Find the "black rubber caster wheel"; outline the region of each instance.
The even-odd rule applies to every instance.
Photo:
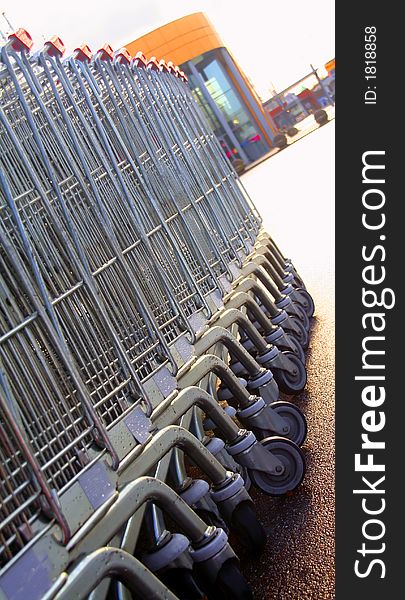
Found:
[[[326,111],[322,109],[318,109],[314,114],[315,121],[321,126],[322,125],[326,124],[328,121],[328,115]]]
[[[244,481],[244,486],[247,491],[249,491],[251,487],[252,484],[247,467],[243,466],[240,466],[239,473],[242,477]]]
[[[287,138],[284,133],[280,133],[276,135],[273,142],[274,146],[275,147],[281,149],[285,148],[288,144],[288,142]]]
[[[205,594],[197,583],[195,579],[192,571],[184,568],[172,568],[159,574],[159,578],[164,584],[168,588],[181,600],[201,600],[205,598]]]
[[[283,348],[283,350],[288,352],[289,351],[296,355],[301,361],[305,366],[306,359],[304,351],[300,344],[295,337],[291,334],[287,334],[288,336],[288,340],[290,344],[291,348],[289,347],[287,348]]]
[[[300,485],[304,477],[306,469],[305,459],[303,454],[299,447],[292,441],[281,437],[269,437],[260,442],[265,448],[280,460],[284,467],[284,471],[279,475],[271,475],[261,471],[254,470],[250,470],[250,476],[254,485],[267,495],[274,496],[281,496],[293,491]]]
[[[238,567],[237,561],[230,559],[224,563],[219,571],[214,584],[209,589],[205,589],[208,600],[255,600],[251,589],[245,578],[241,573]]]
[[[293,137],[298,134],[298,129],[296,127],[292,126],[287,130],[287,134],[289,137]]]
[[[289,427],[289,431],[282,436],[294,442],[298,446],[302,446],[307,436],[307,422],[305,416],[299,408],[290,402],[278,401],[271,405],[271,408],[276,411],[279,415],[285,419]]]
[[[312,317],[315,311],[315,307],[314,302],[312,297],[306,289],[300,288],[296,288],[295,291],[299,294],[300,298],[299,303],[301,307],[305,310],[306,315],[310,318]]]
[[[304,282],[300,276],[296,273],[294,273],[294,277],[293,282],[292,282],[295,288],[306,289],[305,283]]]
[[[280,390],[286,394],[292,395],[296,395],[300,393],[304,390],[307,380],[307,374],[305,366],[301,360],[293,352],[284,352],[283,354],[288,358],[291,364],[292,370],[291,372],[279,369],[273,369],[273,373]]]
[[[211,525],[224,530],[228,534],[230,529],[223,519],[214,512],[208,510],[197,508],[193,508],[194,511],[207,525]]]
[[[291,336],[292,334],[300,344],[304,351],[307,349],[309,344],[309,336],[308,332],[304,327],[300,319],[294,315],[289,317],[295,325],[295,330],[291,330],[286,327],[286,329]]]
[[[291,317],[295,319],[300,323],[304,330],[308,333],[309,329],[309,320],[303,308],[299,304],[294,301],[291,302],[292,305],[285,308],[286,313]]]
[[[305,308],[298,302],[294,300],[293,303],[294,308],[297,312],[297,316],[301,322],[301,323],[307,332],[309,331],[310,327],[309,319],[305,311]]]
[[[267,541],[266,533],[256,514],[252,505],[250,502],[243,502],[235,508],[232,514],[231,523],[231,528],[237,535],[242,545],[252,554],[259,554],[263,552]]]

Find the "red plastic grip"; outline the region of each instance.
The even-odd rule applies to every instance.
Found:
[[[147,59],[145,55],[142,51],[138,51],[135,56],[136,59],[140,59],[146,66],[147,62]]]
[[[88,45],[84,44],[74,50],[75,56],[76,59],[83,62],[90,61],[92,58],[92,53]]]
[[[167,67],[170,73],[176,75],[176,69],[174,63],[172,61],[168,61],[167,63]]]
[[[159,71],[159,63],[156,57],[154,56],[150,58],[147,64],[147,68],[152,70]]]
[[[19,29],[8,36],[8,38],[11,42],[12,48],[16,51],[20,51],[25,50],[29,52],[32,48],[33,42],[31,35],[23,28],[19,28]]]
[[[129,63],[131,60],[131,56],[126,47],[122,47],[117,51],[115,52],[114,57],[120,62],[125,62]]]
[[[63,55],[65,51],[65,47],[60,37],[56,36],[52,36],[45,44],[45,48],[49,56],[61,56]]]
[[[146,68],[147,66],[147,60],[145,55],[142,51],[138,51],[135,56],[133,60],[133,63],[136,67],[141,68]]]
[[[99,55],[102,60],[112,60],[114,57],[114,52],[111,46],[107,43],[106,43],[98,50],[97,54]]]
[[[163,59],[162,58],[159,62],[159,65],[161,70],[166,72],[170,72],[167,64],[165,60]]]

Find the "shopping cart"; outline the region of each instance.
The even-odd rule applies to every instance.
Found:
[[[201,238],[202,217],[207,222],[206,215],[201,216],[194,209],[194,217],[201,219],[197,227],[190,225],[190,217],[193,207],[187,199],[187,207],[178,207],[178,198],[181,198],[181,193],[176,193],[176,203],[170,203],[166,192],[158,187],[163,182],[172,181],[172,186],[175,190],[179,178],[176,174],[172,175],[162,174],[161,169],[156,178],[157,199],[156,216],[158,222],[144,223],[148,235],[152,236],[157,228],[165,227],[167,235],[172,235],[173,245],[180,248],[189,267],[193,274],[196,285],[201,287],[201,281],[211,281],[211,287],[201,289],[201,294],[206,296],[211,305],[211,311],[216,311],[221,304],[221,283],[219,279],[215,280],[211,268],[218,267],[218,262],[212,263],[207,267],[209,260],[209,255],[204,267],[209,268],[200,276],[202,267],[201,261],[197,262],[192,258],[192,253],[195,246],[195,240]],[[115,146],[124,142],[123,137],[130,132],[130,140],[136,140],[137,134],[141,145],[134,149],[134,143],[131,141],[132,155],[124,146],[122,152],[127,153],[128,166],[126,162],[127,175],[131,172],[136,181],[139,156],[148,155],[149,172],[153,169],[154,157],[150,149],[145,149],[144,139],[158,139],[158,134],[151,135],[150,130],[146,130],[140,139],[137,133],[144,121],[140,117],[136,123],[126,120],[123,124],[117,100],[109,111],[103,104],[100,109],[108,123],[108,129],[115,132],[110,145]],[[88,73],[93,62],[89,63],[88,56],[81,50],[76,52],[76,59],[69,59],[69,64],[77,76],[77,69],[80,68],[91,82],[95,72]],[[280,364],[272,363],[277,372],[290,371],[290,377],[293,370],[300,371],[295,390],[292,386],[288,389],[300,391],[305,384],[305,377],[297,362],[288,370],[288,360],[281,361],[281,357],[277,357]],[[91,90],[85,96],[89,105],[95,102],[101,102],[100,98],[105,99],[102,92],[93,99]],[[114,77],[103,84],[110,98],[113,94],[114,86]],[[109,62],[107,53],[107,58],[99,58],[99,62],[105,71]],[[117,121],[121,123],[121,130],[117,128],[111,117],[118,114]],[[159,147],[154,153],[159,157],[158,165],[161,161],[162,151]],[[270,323],[269,324],[267,335],[274,332]],[[118,56],[120,65],[122,62],[121,57],[125,55],[122,51]],[[122,106],[125,106],[121,94],[119,98]],[[150,208],[149,213],[153,209],[147,196]],[[198,247],[204,248],[204,244],[199,243]],[[281,386],[286,382],[281,377]],[[73,87],[72,75],[69,82]],[[198,273],[194,268],[197,263]],[[289,346],[284,337],[284,344]],[[99,79],[95,80],[99,86]],[[103,126],[99,122],[98,127]],[[162,264],[166,262],[162,258]],[[205,235],[206,240],[210,237]],[[104,56],[106,51],[102,50]],[[191,194],[187,194],[188,199]],[[275,355],[272,360],[276,360]]]
[[[88,573],[87,589],[97,585],[104,570],[96,568],[99,559],[77,566],[76,561],[104,546],[146,500],[152,500],[172,516],[191,537],[193,558],[211,581],[217,581],[223,563],[236,560],[222,532],[213,527],[207,528],[179,497],[161,484],[140,479],[174,446],[180,446],[212,479],[223,504],[229,510],[226,487],[237,487],[237,479],[223,468],[194,436],[177,427],[161,427],[155,436],[151,436],[152,423],[144,418],[143,443],[141,448],[142,418],[138,413],[138,424],[133,420],[137,413],[132,413],[132,422],[126,421],[127,431],[137,431],[138,441],[133,437],[132,450],[136,457],[127,458],[127,467],[118,461],[123,440],[111,439],[93,407],[70,358],[68,350],[56,333],[53,326],[30,283],[27,273],[7,239],[2,236],[1,291],[2,336],[1,341],[2,509],[1,537],[2,565],[7,567],[0,580],[1,589],[7,596],[14,597],[18,574],[25,565],[31,565],[33,580],[26,578],[18,584],[26,595],[30,585],[37,585],[35,594],[56,593],[60,587],[70,585],[66,572],[73,565],[74,581],[78,570]],[[102,561],[107,576],[112,566],[108,551]],[[25,550],[23,560],[14,564],[12,560],[21,550]],[[211,575],[205,572],[211,557],[215,564]],[[47,553],[45,563],[39,559],[50,546],[53,554]],[[228,496],[237,505],[234,489]],[[119,553],[111,555],[119,563]],[[204,549],[201,558],[198,550],[201,545]],[[125,561],[121,573],[125,579]],[[243,501],[250,500],[244,491]],[[219,551],[223,556],[223,560],[217,557]],[[126,444],[131,445],[127,434]]]
[[[142,584],[142,565],[130,556],[136,552],[143,520],[149,527],[142,562],[173,587],[183,573],[179,596],[190,579],[210,597],[216,584],[228,598],[250,597],[223,529],[232,528],[254,549],[262,548],[266,540],[240,475],[267,493],[279,495],[295,489],[302,481],[306,467],[299,446],[306,437],[306,419],[292,403],[280,402],[273,374],[290,394],[303,389],[306,373],[293,334],[305,329],[304,294],[294,296],[300,278],[261,230],[259,216],[196,107],[195,102],[177,69],[155,61],[131,60],[124,50],[115,53],[106,45],[93,57],[85,45],[62,63],[63,43],[54,37],[36,55],[30,55],[32,42],[26,32],[19,30],[1,50],[0,145],[1,322],[2,502],[0,593],[9,599],[23,566],[34,562],[32,586],[38,578],[35,598],[84,596],[112,575],[138,593],[155,589],[157,597],[172,597],[147,570]],[[195,462],[212,484],[188,476],[183,453]],[[181,533],[169,531],[162,510],[180,525]],[[226,411],[211,395],[228,400]],[[290,335],[277,326],[277,320],[290,327]],[[224,439],[205,435],[212,429]],[[285,283],[295,284],[287,296]],[[162,483],[169,480],[176,493]]]

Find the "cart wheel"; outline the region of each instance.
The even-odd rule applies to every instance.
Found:
[[[234,509],[232,516],[231,525],[241,543],[251,554],[261,554],[265,547],[267,540],[267,536],[265,531],[257,516],[251,503],[249,502],[243,502]]]
[[[248,469],[244,466],[239,465],[238,472],[240,474],[244,481],[244,485],[246,490],[249,491],[251,487],[251,482]]]
[[[276,135],[273,141],[274,147],[281,149],[285,148],[288,144],[288,142],[287,138],[284,133],[280,133]]]
[[[249,585],[239,569],[235,560],[231,559],[224,563],[219,571],[214,584],[209,590],[206,590],[208,600],[254,600],[252,591]]]
[[[271,405],[271,408],[277,412],[282,417],[286,420],[289,426],[290,430],[284,437],[285,437],[292,441],[298,446],[302,446],[307,436],[307,422],[305,416],[299,408],[290,402],[278,401]]]
[[[289,330],[290,335],[294,336],[300,344],[303,349],[306,350],[309,344],[309,335],[299,318],[293,315],[289,317],[295,325],[298,332]]]
[[[293,282],[295,288],[300,287],[298,288],[306,289],[305,283],[304,282],[300,276],[296,273],[294,273],[294,277]]]
[[[300,294],[298,295],[300,296],[300,300],[299,304],[302,306],[306,313],[310,319],[313,315],[315,311],[315,307],[314,302],[312,297],[306,289],[300,288],[295,288],[295,291]]]
[[[294,308],[295,308],[298,313],[298,317],[306,331],[308,332],[310,327],[309,319],[305,311],[305,308],[298,302],[294,300],[293,303]]]
[[[205,596],[196,581],[191,570],[183,568],[172,568],[159,575],[159,579],[180,599],[178,600],[202,600]]]
[[[298,134],[298,129],[296,127],[292,126],[287,130],[287,132],[288,136],[293,137]]]
[[[300,344],[295,337],[291,334],[287,334],[288,336],[288,340],[292,349],[290,348],[284,350],[286,351],[290,351],[298,357],[305,366],[305,364],[306,360],[304,351]]]
[[[304,477],[306,468],[304,455],[298,446],[290,440],[278,437],[269,437],[260,442],[263,446],[283,463],[284,467],[284,472],[278,476],[255,470],[250,470],[250,476],[254,485],[267,494],[273,496],[281,496],[296,489],[301,483]]]
[[[290,371],[278,369],[274,369],[273,373],[280,390],[285,393],[291,395],[297,395],[304,390],[307,380],[307,374],[305,366],[301,360],[292,352],[284,352],[283,354],[287,357],[292,364],[292,370]]]
[[[212,525],[216,527],[216,528],[220,528],[224,530],[227,535],[229,532],[229,528],[223,519],[214,512],[205,509],[193,508],[194,512],[208,525]]]
[[[322,109],[318,110],[314,113],[314,115],[315,121],[321,126],[328,122],[328,115],[326,111]]]

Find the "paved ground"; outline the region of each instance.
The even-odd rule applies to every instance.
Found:
[[[333,166],[334,123],[330,123],[243,175],[243,181],[264,218],[267,228],[277,241],[284,253],[293,259],[315,300],[316,316],[313,320],[311,342],[307,358],[308,384],[305,392],[295,400],[307,416],[309,433],[304,449],[307,461],[307,474],[302,485],[296,493],[282,499],[271,499],[253,490],[258,513],[269,535],[266,551],[259,559],[241,555],[243,569],[252,585],[257,599],[268,600],[330,600],[334,598],[334,320],[334,279]]]

